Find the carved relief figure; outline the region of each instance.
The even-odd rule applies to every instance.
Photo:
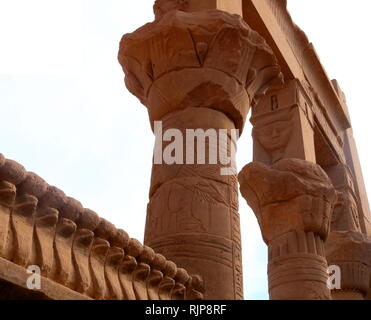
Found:
[[[291,118],[289,112],[284,114],[280,113],[279,114],[270,116],[268,119],[263,119],[257,122],[253,130],[253,136],[267,153],[272,157],[272,164],[280,160],[284,157],[286,148],[287,147],[293,132],[293,127]]]

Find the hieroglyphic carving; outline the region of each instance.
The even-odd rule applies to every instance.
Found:
[[[336,193],[329,178],[320,166],[307,161],[296,159],[283,159],[269,167],[261,163],[254,162],[246,166],[239,175],[242,194],[256,214],[264,240],[269,247],[269,262],[268,269],[270,298],[275,299],[331,299],[330,293],[327,287],[327,263],[325,257],[324,243],[330,230],[331,215],[336,198]],[[309,274],[308,267],[312,270]]]
[[[231,221],[232,229],[232,238],[233,242],[232,247],[232,251],[234,266],[233,264],[234,280],[235,287],[234,289],[237,300],[244,300],[243,291],[243,276],[242,253],[241,237],[240,224],[240,217],[237,212],[231,211],[232,219],[232,223]]]

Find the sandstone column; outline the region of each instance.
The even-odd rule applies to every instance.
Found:
[[[282,75],[272,52],[263,39],[238,16],[217,10],[200,11],[190,13],[172,9],[184,9],[183,4],[187,1],[159,1],[155,7],[156,20],[131,34],[125,35],[121,41],[119,59],[126,75],[126,86],[148,109],[151,125],[157,136],[147,216],[145,243],[190,272],[201,276],[204,282],[206,299],[243,299],[240,229],[238,206],[237,178],[234,166],[226,161],[234,156],[235,148],[232,129],[238,129],[241,133],[250,106],[255,105],[268,88],[282,84]],[[190,138],[189,130],[198,130],[195,136]]]
[[[328,278],[324,244],[329,232],[332,209],[336,198],[336,194],[330,180],[324,171],[317,165],[307,161],[296,159],[282,159],[269,167],[259,162],[254,162],[245,167],[239,175],[242,194],[255,213],[259,222],[264,240],[269,248],[268,278],[270,298],[274,300],[320,300],[331,299],[330,289],[326,286]]]

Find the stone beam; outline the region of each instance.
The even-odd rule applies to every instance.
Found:
[[[328,77],[317,55],[313,46],[309,41],[305,34],[293,21],[286,8],[287,2],[284,0],[243,0],[243,16],[252,28],[258,31],[266,40],[276,55],[283,72],[286,79],[296,79],[307,83],[312,86],[325,106],[326,105],[327,111],[330,115],[330,119],[334,124],[338,131],[342,131],[350,127],[350,123],[345,108],[334,87]]]
[[[271,46],[279,61],[286,79],[298,78],[301,82],[305,77],[301,66],[298,61],[294,51],[293,51],[287,38],[287,34],[283,31],[280,23],[275,14],[275,10],[272,10],[271,2],[264,0],[243,0],[243,13],[244,19],[250,23],[251,27],[260,32],[261,34]]]

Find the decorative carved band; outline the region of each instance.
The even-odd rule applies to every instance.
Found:
[[[33,265],[39,266],[43,277],[50,279],[82,294],[95,299],[128,299],[132,300],[163,299],[202,299],[202,283],[199,277],[190,276],[187,272],[151,249],[130,238],[124,230],[118,229],[92,211],[84,208],[79,202],[66,196],[61,190],[49,185],[37,175],[26,171],[23,166],[11,160],[7,160],[0,153],[0,256],[24,268]]]

